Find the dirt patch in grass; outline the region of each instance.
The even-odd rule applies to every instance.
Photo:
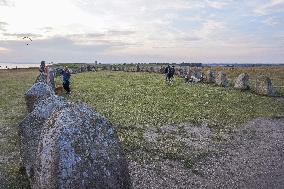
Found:
[[[134,188],[156,188],[161,189],[184,188],[248,188],[252,189],[263,188],[283,188],[284,184],[284,118],[274,119],[259,118],[249,122],[242,128],[237,130],[229,135],[231,139],[227,140],[223,140],[217,143],[213,140],[207,141],[211,144],[207,146],[214,146],[214,153],[202,153],[195,157],[183,162],[172,159],[163,159],[153,158],[146,161],[130,161],[130,165],[131,175],[133,180]]]

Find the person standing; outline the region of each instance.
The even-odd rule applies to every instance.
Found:
[[[67,94],[70,94],[71,90],[70,89],[70,79],[71,75],[70,71],[66,65],[65,67],[62,71],[61,76],[62,74],[63,84],[63,88],[66,90]]]
[[[165,69],[166,82],[169,82],[170,80],[170,70],[171,68],[169,64]]]

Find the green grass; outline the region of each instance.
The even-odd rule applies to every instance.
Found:
[[[273,98],[263,96],[259,96],[249,92],[243,92],[230,88],[222,88],[211,85],[202,84],[192,85],[184,84],[182,79],[178,79],[172,87],[165,84],[163,76],[159,74],[141,73],[99,71],[101,72],[91,72],[72,75],[72,95],[68,98],[73,101],[83,101],[108,118],[117,128],[119,137],[122,142],[127,155],[138,160],[144,161],[151,160],[158,158],[173,159],[184,163],[186,167],[191,168],[196,160],[205,156],[210,153],[206,150],[195,150],[188,147],[183,142],[178,140],[178,137],[186,138],[194,140],[194,136],[188,135],[182,128],[172,133],[163,131],[163,126],[170,124],[188,122],[199,125],[205,122],[212,128],[219,130],[239,126],[247,121],[257,117],[272,117],[283,116],[284,108],[284,101]],[[0,81],[1,85],[0,96],[0,135],[1,139],[0,148],[0,172],[6,175],[7,180],[4,184],[0,182],[0,187],[5,186],[4,188],[28,188],[28,184],[26,178],[22,173],[19,155],[19,140],[17,130],[18,125],[27,114],[24,98],[24,94],[32,85],[38,73],[36,69],[21,70],[0,70]],[[157,141],[152,143],[145,140],[144,133],[150,130],[154,130],[158,134]],[[60,78],[57,78],[57,82],[60,82]],[[217,140],[220,136],[216,135]],[[283,86],[283,82],[279,84]]]
[[[176,138],[181,137],[190,140],[195,140],[194,137],[181,130],[171,133],[163,131],[162,127],[169,124],[176,124],[188,122],[198,125],[206,123],[215,131],[216,142],[222,140],[222,132],[237,127],[246,122],[254,118],[261,117],[272,117],[283,116],[284,108],[284,100],[280,101],[274,98],[257,95],[248,91],[244,92],[230,88],[224,88],[206,84],[189,85],[184,83],[183,80],[178,78],[173,86],[165,84],[163,75],[159,74],[141,73],[133,73],[101,71],[72,75],[72,94],[69,98],[73,101],[82,101],[88,104],[108,118],[117,128],[119,136],[127,153],[131,159],[144,162],[155,159],[170,159],[183,162],[186,167],[191,168],[196,160],[204,156],[216,152],[205,149],[192,149]],[[145,140],[144,132],[154,129],[159,136],[156,142],[152,143]]]
[[[23,69],[19,70],[0,70],[0,81],[1,85],[0,96],[0,141],[1,139],[0,148],[0,176],[1,174],[5,175],[5,181],[0,184],[0,188],[29,188],[29,185],[24,173],[21,171],[21,167],[19,151],[18,125],[27,114],[24,97],[24,93],[31,87],[36,78],[37,74],[37,69]]]
[[[190,85],[183,83],[183,79],[177,79],[175,84],[171,86],[165,84],[163,76],[159,74],[139,73],[107,72],[88,73],[73,75],[73,93],[70,99],[74,101],[79,100],[85,102],[107,117],[114,123],[119,126],[128,127],[139,125],[148,126],[159,126],[169,124],[187,122],[198,124],[206,122],[212,127],[224,127],[230,125],[238,125],[257,117],[270,117],[283,115],[284,109],[283,101],[279,101],[269,97],[261,96],[248,92],[243,92],[230,88],[223,88],[205,84]]]

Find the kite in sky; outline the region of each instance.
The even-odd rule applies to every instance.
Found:
[[[32,41],[32,40],[30,37],[26,36],[22,38],[24,39],[22,40],[27,40],[29,41],[25,44],[28,45],[30,44],[28,42]]]

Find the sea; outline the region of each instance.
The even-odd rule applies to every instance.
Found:
[[[39,67],[40,63],[14,63],[0,62],[0,69],[8,69],[23,68],[32,68]]]

